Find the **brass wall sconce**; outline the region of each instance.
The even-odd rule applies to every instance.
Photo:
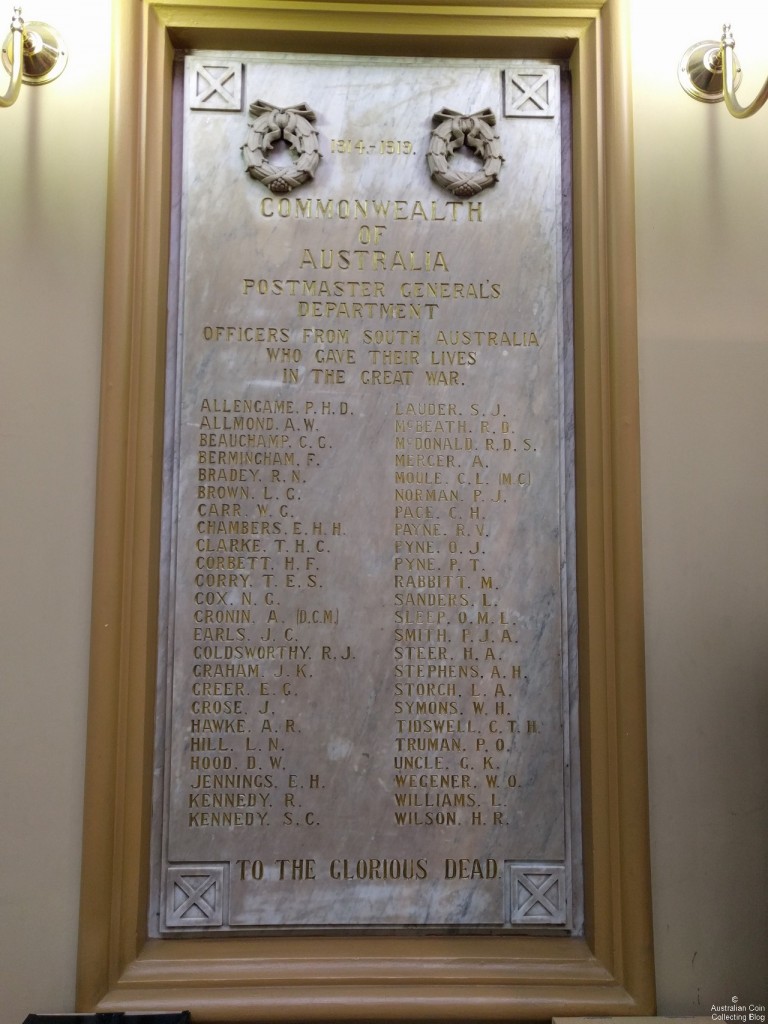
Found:
[[[45,23],[32,21],[25,23],[21,16],[21,8],[15,6],[10,28],[10,34],[6,37],[2,50],[2,62],[10,76],[10,82],[4,95],[0,97],[0,107],[10,107],[18,97],[22,82],[31,85],[42,85],[54,80],[60,75],[66,66],[67,58],[60,35],[55,29]]]
[[[693,45],[683,55],[678,70],[679,80],[684,90],[691,96],[703,102],[715,103],[724,100],[727,109],[735,118],[746,118],[757,112],[768,99],[768,79],[753,102],[743,107],[736,98],[736,92],[741,81],[741,71],[734,49],[734,41],[730,25],[724,25],[721,41],[707,40]]]

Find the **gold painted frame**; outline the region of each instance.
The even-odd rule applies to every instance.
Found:
[[[195,1022],[282,1020],[494,1020],[572,1015],[648,1015],[654,1003],[647,808],[640,523],[633,181],[626,0],[377,0],[206,0],[114,0],[114,56],[102,394],[80,939],[77,1001],[80,1011],[192,1011]],[[433,56],[540,56],[570,60],[573,84],[574,248],[578,586],[585,912],[585,938],[503,936],[214,938],[147,940],[147,920],[156,653],[170,181],[171,67],[175,48],[218,47]]]

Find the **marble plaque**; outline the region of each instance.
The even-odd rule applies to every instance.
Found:
[[[560,67],[542,63],[360,58],[197,52],[187,56],[178,119],[177,254],[174,258],[168,384],[151,929],[153,935],[372,930],[575,933],[581,928],[576,729],[568,226]]]

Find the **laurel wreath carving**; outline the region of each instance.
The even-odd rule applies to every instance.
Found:
[[[473,196],[497,182],[503,161],[498,133],[492,131],[497,119],[489,107],[469,115],[444,108],[433,115],[433,126],[427,156],[427,161],[431,176],[438,184],[453,194],[463,198]],[[483,160],[482,169],[472,173],[452,170],[449,161],[454,152],[465,145],[473,151]]]
[[[318,135],[311,123],[317,115],[304,103],[282,109],[259,99],[249,106],[249,114],[255,119],[249,125],[249,134],[242,148],[247,174],[266,185],[273,193],[286,193],[313,179],[321,158]],[[284,140],[291,148],[293,167],[278,167],[269,164],[269,154],[278,140]]]

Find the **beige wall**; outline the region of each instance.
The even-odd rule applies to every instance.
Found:
[[[97,429],[105,205],[109,0],[29,0],[23,11],[29,20],[49,21],[64,34],[70,53],[68,66],[59,81],[39,88],[24,87],[17,106],[0,110],[0,539],[0,950],[0,1022],[19,1024],[27,1013],[73,1008],[81,835],[95,453]],[[5,38],[13,4],[0,2],[1,38]],[[8,78],[0,68],[3,92]]]
[[[743,93],[751,98],[768,69],[768,48],[757,43],[758,30],[768,31],[768,11],[752,0],[635,0],[633,30],[636,131],[644,511],[654,903],[660,1013],[707,1013],[712,1000],[767,1001],[766,841],[768,582],[768,314],[768,108],[748,122],[730,121],[722,107],[705,107],[685,97],[676,81],[676,63],[688,44],[718,33],[723,16],[731,16],[746,74]],[[107,113],[107,62],[95,43],[108,43],[108,0],[36,0],[24,13],[56,24],[68,38],[71,65],[56,85],[24,90],[18,107],[0,112],[0,455],[0,660],[3,696],[0,735],[0,1024],[18,1024],[27,1013],[72,1010],[74,989],[100,336]]]
[[[753,0],[635,0],[633,30],[643,493],[652,858],[659,1012],[678,1014],[702,1013],[735,995],[768,1004],[768,713],[768,194],[768,106],[746,122],[731,118],[723,108],[690,100],[676,82],[676,64],[687,47],[703,39],[719,37],[723,18],[731,18],[744,71],[743,103],[754,97],[768,72],[768,7]]]

